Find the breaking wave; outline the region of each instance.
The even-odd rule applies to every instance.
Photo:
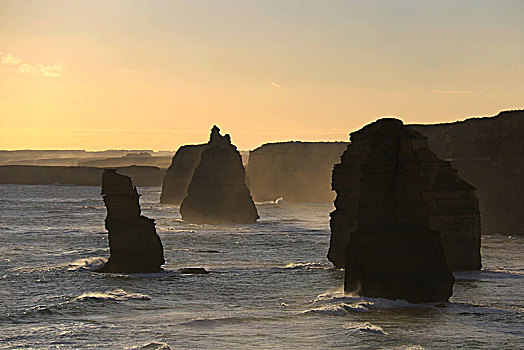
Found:
[[[130,347],[124,349],[138,349],[157,350],[171,350],[171,348],[167,343],[161,342],[151,342],[143,345]]]
[[[389,334],[386,332],[380,327],[368,322],[364,322],[366,323],[351,323],[351,324],[347,326],[347,329],[361,332],[365,332],[384,335]]]
[[[128,293],[122,289],[114,289],[116,290],[101,292],[91,292],[85,293],[79,296],[74,299],[75,301],[92,300],[106,300],[115,301],[138,300],[150,300],[152,299],[149,295],[137,293]]]
[[[311,262],[299,262],[295,263],[290,263],[288,264],[283,268],[288,269],[320,269],[325,270],[334,269],[334,267],[330,264],[326,264]]]
[[[68,265],[68,270],[72,271],[81,270],[86,270],[95,271],[101,268],[106,264],[107,260],[106,258],[100,257],[93,257],[89,258],[84,258],[76,260]]]

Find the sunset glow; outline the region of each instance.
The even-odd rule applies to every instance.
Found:
[[[109,149],[114,148],[176,150],[181,144],[206,142],[212,124],[219,125],[240,149],[251,149],[265,142],[288,140],[348,140],[348,133],[381,116],[396,116],[408,123],[431,123],[451,121],[479,115],[494,115],[503,109],[522,108],[524,92],[524,27],[522,23],[524,3],[520,1],[402,1],[257,1],[154,1],[140,2],[118,1],[8,1],[0,3],[0,149]]]

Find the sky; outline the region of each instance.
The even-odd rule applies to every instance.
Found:
[[[468,117],[494,115],[502,110],[524,108],[524,1],[442,0],[366,1],[306,0],[126,1],[104,0],[22,1],[0,0],[0,149],[136,149],[175,150],[183,144],[207,142],[211,127],[216,123],[240,149],[249,150],[267,142],[291,140],[319,141],[347,141],[349,133],[381,117],[394,116],[408,123],[432,123],[462,120]]]

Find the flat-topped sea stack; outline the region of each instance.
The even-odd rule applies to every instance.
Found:
[[[388,118],[379,120],[351,134],[351,144],[334,171],[333,184],[337,194],[336,209],[332,216],[333,235],[341,234],[337,231],[354,225],[354,231],[344,233],[351,235],[345,250],[345,291],[369,297],[382,297],[392,299],[403,299],[412,302],[436,302],[447,301],[452,294],[454,279],[446,261],[439,231],[430,228],[431,209],[434,192],[438,192],[442,181],[446,187],[451,180],[445,176],[454,171],[448,164],[437,159],[427,146],[426,138],[419,133],[403,125],[400,120]],[[360,175],[360,180],[351,175],[351,196],[339,196],[346,190],[345,172],[353,175],[356,170]],[[343,211],[349,197],[351,209]],[[353,151],[357,151],[357,159],[352,159]],[[442,167],[450,170],[439,171]],[[428,199],[426,192],[432,193]]]
[[[201,153],[208,144],[201,144],[199,145],[184,145],[179,148],[173,157],[171,164],[167,170],[163,180],[161,196],[160,197],[160,203],[180,205],[187,195],[187,190],[194,172],[200,161]]]
[[[410,133],[413,150],[420,168],[418,175],[422,178],[421,193],[428,216],[429,229],[440,232],[445,255],[451,271],[476,270],[481,269],[480,242],[481,231],[479,205],[475,193],[475,188],[460,178],[457,172],[448,162],[438,159],[428,146],[426,138],[418,132],[403,125],[401,121],[394,119],[382,119],[359,131],[351,134],[352,142],[341,158],[341,163],[336,165],[333,171],[332,187],[338,193],[335,202],[336,210],[331,213],[331,239],[328,258],[336,267],[343,268],[346,262],[346,248],[360,223],[359,214],[363,200],[374,200],[370,197],[363,197],[362,186],[364,165],[370,162],[371,142],[374,134],[385,128],[396,128]],[[400,167],[404,153],[398,153]],[[399,147],[403,145],[401,141],[396,141]]]
[[[141,211],[139,203],[139,196],[129,177],[116,173],[115,169],[106,169],[102,175],[102,193],[107,212],[105,226],[109,233],[110,257],[105,265],[97,272],[130,273],[147,273],[163,271],[160,266],[164,264],[163,247],[161,241],[156,232],[154,220],[141,215]]]
[[[330,186],[331,173],[334,164],[338,163],[341,155],[347,147],[347,143],[343,142],[294,142],[267,143],[250,152],[247,173],[251,194],[256,202],[273,201],[279,198],[284,198],[287,202],[300,203],[326,203],[334,201],[335,195]]]
[[[187,192],[187,196],[183,201],[180,207],[180,211],[183,220],[199,223],[224,224],[231,223],[254,223],[259,217],[248,188],[245,182],[245,173],[240,154],[231,142],[229,135],[221,136],[219,127],[213,126],[209,142],[201,154],[200,162],[194,172]]]
[[[480,206],[483,234],[524,235],[524,216],[521,211],[524,206],[524,110],[503,111],[495,117],[472,118],[457,122],[431,125],[414,125],[410,126],[427,137],[430,148],[436,153],[439,158],[450,161],[459,172],[462,178],[475,186]]]

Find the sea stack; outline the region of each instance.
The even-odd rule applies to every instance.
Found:
[[[194,172],[187,192],[187,196],[181,204],[180,211],[183,220],[199,223],[221,224],[234,223],[254,223],[259,217],[248,188],[245,182],[245,171],[240,154],[232,143],[228,134],[222,136],[218,127],[214,126],[211,131],[210,139],[206,147],[202,152],[200,162]]]
[[[411,128],[403,125],[401,121],[394,119],[382,119],[351,134],[351,143],[341,158],[341,163],[336,165],[333,170],[332,187],[337,193],[335,204],[336,210],[331,213],[331,239],[328,258],[336,267],[343,268],[346,263],[346,248],[360,223],[360,213],[363,201],[375,200],[371,197],[363,197],[362,181],[366,180],[364,176],[364,166],[369,166],[371,151],[376,147],[382,147],[374,135],[396,127],[402,133],[412,135],[408,138],[393,135],[388,136],[398,138],[395,144],[391,141],[391,147],[400,147],[410,140],[409,156],[416,160],[407,159],[403,148],[388,150],[397,152],[398,165],[415,164],[419,168],[417,176],[421,178],[419,187],[408,191],[420,191],[428,217],[430,229],[441,233],[441,239],[448,266],[452,271],[477,270],[481,268],[480,244],[481,231],[479,205],[475,192],[475,188],[460,178],[457,172],[448,162],[438,159],[428,146],[426,137]]]
[[[201,153],[208,144],[201,144],[197,145],[185,145],[180,147],[172,158],[172,162],[166,172],[163,180],[161,196],[160,197],[160,203],[180,205],[185,197],[187,196],[187,190],[194,172],[200,161]]]
[[[448,164],[439,160],[428,148],[426,138],[396,119],[386,118],[377,121],[351,134],[351,143],[342,158],[342,163],[336,166],[333,175],[333,187],[337,192],[336,209],[331,215],[332,236],[336,237],[342,234],[347,241],[344,258],[345,278],[344,288],[346,292],[369,297],[382,297],[392,299],[403,299],[412,302],[446,302],[452,294],[454,278],[445,258],[440,232],[430,227],[431,207],[435,205],[433,197],[441,186],[447,187],[447,181],[459,186],[449,179],[450,174],[457,174],[451,170],[441,171],[441,168],[452,169]]]
[[[141,215],[141,211],[139,203],[139,195],[132,183],[130,177],[118,174],[115,169],[106,169],[102,175],[102,193],[107,212],[105,226],[109,233],[110,257],[107,263],[98,272],[127,273],[148,273],[162,271],[161,266],[164,262],[163,247],[160,239],[156,232],[154,220]]]

